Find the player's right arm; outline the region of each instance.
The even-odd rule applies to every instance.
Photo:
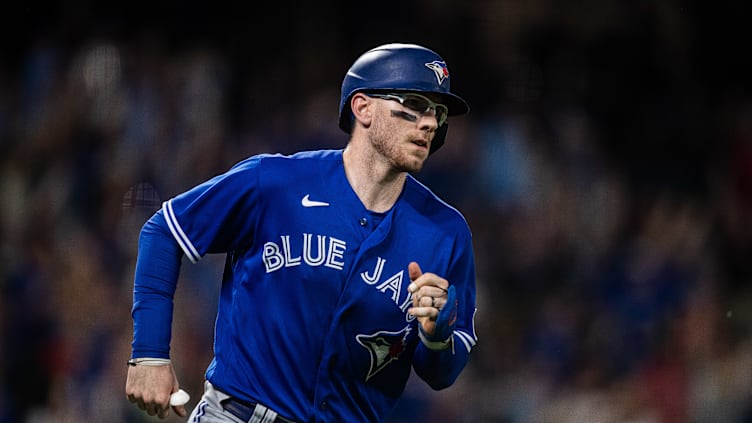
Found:
[[[173,300],[183,253],[168,228],[161,209],[145,223],[140,233],[138,253],[134,282],[132,317],[134,324],[134,333],[131,358],[144,358],[169,359],[169,352],[173,311]],[[170,395],[180,387],[171,363],[155,366],[140,364],[129,366],[125,390],[129,400],[149,414],[165,418],[170,410],[169,401]],[[185,416],[186,412],[183,406],[172,407],[178,415]]]
[[[145,223],[140,233],[137,262],[135,271],[132,314],[134,326],[134,333],[131,358],[144,358],[169,359],[174,296],[182,260],[184,256],[192,262],[198,262],[205,253],[231,251],[250,239],[254,222],[255,188],[257,187],[259,158],[251,158],[243,161],[224,174],[216,176],[164,203],[162,208]],[[156,415],[169,410],[169,396],[179,388],[171,365],[152,367],[141,365],[129,368],[126,389],[128,397],[148,412],[156,410]],[[179,408],[173,408],[180,415]]]

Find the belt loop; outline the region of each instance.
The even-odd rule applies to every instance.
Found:
[[[248,423],[260,423],[264,422],[264,418],[266,413],[268,409],[264,406],[260,404],[256,404],[253,410],[253,413],[251,418]]]
[[[262,418],[262,423],[275,423],[277,419],[278,414],[274,411],[270,409],[267,409],[263,419]]]
[[[251,418],[248,423],[274,423],[279,415],[276,412],[260,404],[256,404]]]

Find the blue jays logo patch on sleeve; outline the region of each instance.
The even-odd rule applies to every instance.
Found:
[[[449,76],[448,69],[446,63],[442,61],[433,61],[425,64],[425,66],[434,71],[436,78],[440,86]]]
[[[357,342],[362,346],[367,349],[370,355],[370,368],[366,377],[366,381],[383,369],[393,361],[398,359],[405,349],[407,337],[411,330],[410,326],[407,326],[398,332],[380,331],[370,335],[361,334],[356,336]]]

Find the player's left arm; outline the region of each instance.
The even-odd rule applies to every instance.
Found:
[[[477,341],[474,327],[475,303],[475,274],[472,247],[468,244],[452,264],[446,278],[429,272],[423,273],[418,263],[411,263],[408,268],[412,283],[409,289],[413,296],[413,306],[409,312],[418,319],[420,342],[415,352],[413,366],[417,374],[433,388],[438,390],[452,385],[466,365],[470,354]]]

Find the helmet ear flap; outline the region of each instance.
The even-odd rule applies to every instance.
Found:
[[[355,118],[352,110],[350,104],[352,100],[353,92],[347,97],[342,99],[339,114],[339,126],[342,130],[348,134],[351,134],[355,122]]]
[[[447,134],[448,128],[448,123],[444,123],[444,125],[440,126],[436,131],[433,139],[431,143],[431,147],[429,152],[429,156],[430,155],[436,152],[444,143]]]

